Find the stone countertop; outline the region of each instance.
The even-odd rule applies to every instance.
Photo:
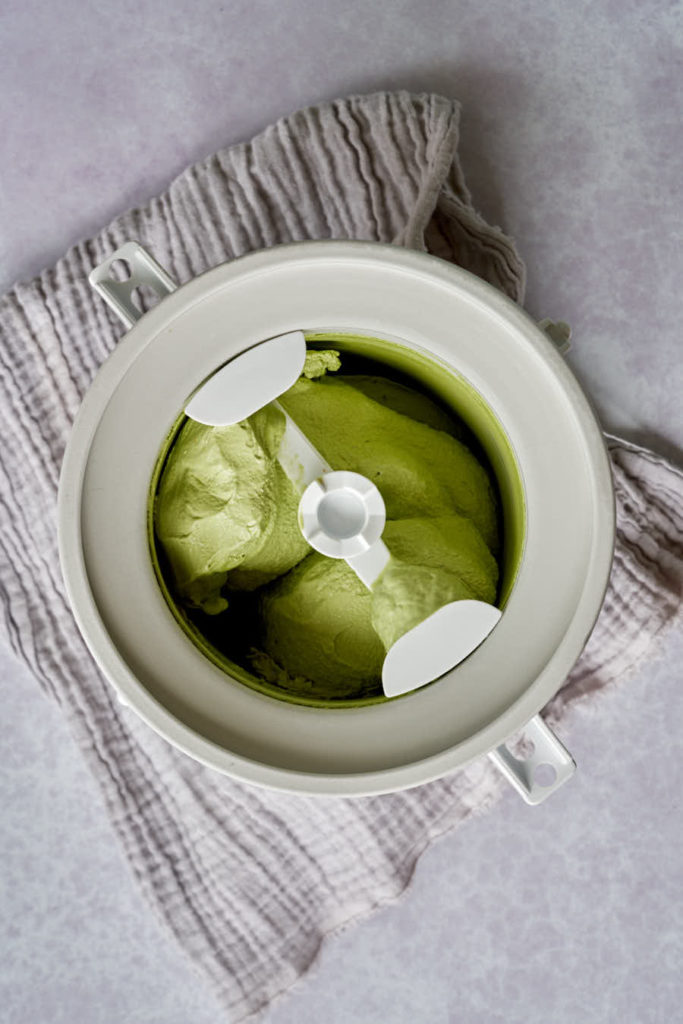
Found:
[[[289,0],[279,4],[174,0],[107,5],[8,0],[0,12],[0,289],[30,276],[117,213],[162,189],[187,163],[255,133],[274,118],[321,99],[385,88],[439,91],[463,102],[461,160],[477,206],[514,236],[529,268],[527,307],[533,315],[567,319],[575,329],[570,364],[591,395],[606,428],[672,455],[683,441],[680,358],[682,81],[680,58],[683,24],[680,5],[628,0],[567,4],[560,0],[474,3],[427,0],[422,3]],[[681,730],[670,730],[683,716],[683,639],[669,636],[659,654],[593,705],[575,710],[562,735],[580,764],[576,778],[540,809],[527,809],[511,791],[499,806],[436,844],[421,860],[404,899],[327,942],[312,972],[265,1014],[266,1024],[387,1024],[662,1022],[677,1019],[682,998],[683,933],[679,923],[683,772]],[[0,1018],[19,1024],[46,1022],[216,1024],[226,1018],[141,898],[80,756],[59,715],[23,670],[7,657],[0,664],[0,693],[4,714],[0,779]]]

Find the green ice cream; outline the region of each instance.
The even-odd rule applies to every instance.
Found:
[[[401,636],[448,602],[463,599],[474,599],[495,603],[498,573],[497,563],[474,523],[465,517],[454,515],[431,518],[413,518],[386,523],[383,537],[393,557],[372,590],[372,623],[386,650]]]
[[[381,668],[387,650],[401,635],[449,601],[469,597],[495,603],[498,569],[494,555],[498,547],[496,502],[487,472],[462,441],[459,425],[429,398],[393,381],[375,376],[323,376],[340,365],[337,352],[309,352],[302,377],[279,401],[333,468],[355,470],[375,482],[384,499],[388,518],[383,536],[393,558],[370,592],[346,564],[310,551],[296,524],[299,494],[276,460],[285,418],[271,405],[236,426],[212,428],[188,421],[181,430],[162,473],[156,503],[155,529],[170,565],[175,592],[185,605],[219,617],[215,624],[226,633],[225,651],[230,651],[232,602],[240,600],[238,591],[255,591],[248,642],[242,637],[243,662],[269,683],[295,694],[335,699],[380,693]]]
[[[390,646],[402,635],[446,603],[464,598],[495,602],[497,565],[476,527],[468,519],[455,515],[436,518],[414,518],[387,522],[383,537],[393,557],[370,592],[346,563],[313,553],[275,584],[263,589],[259,605],[263,624],[262,646],[275,664],[283,666],[290,675],[305,677],[315,682],[309,693],[341,698],[372,692],[381,674],[382,663]],[[263,670],[263,659],[257,661]]]
[[[261,645],[264,652],[291,677],[301,676],[312,681],[308,693],[336,698],[370,692],[376,687],[386,651],[372,624],[372,595],[346,563],[313,552],[292,571],[263,591],[260,601],[262,624]],[[257,654],[255,665],[260,665]]]
[[[270,405],[239,424],[213,428],[188,419],[176,439],[161,477],[156,503],[155,529],[170,564],[176,590],[182,602],[214,615],[229,607],[224,588],[251,590],[281,575],[298,563],[310,550],[297,525],[298,494],[276,458],[284,427],[284,416]]]
[[[174,443],[161,477],[155,507],[155,531],[169,561],[176,591],[185,604],[213,615],[228,608],[227,590],[252,590],[287,572],[311,550],[297,526],[299,494],[276,459],[285,426],[284,415],[271,404],[235,426],[211,427],[187,419]],[[307,352],[303,377],[310,380],[340,367],[339,353],[329,350]]]
[[[334,470],[354,470],[376,483],[384,499],[388,520],[419,516],[438,516],[456,513],[472,519],[490,548],[495,548],[497,541],[496,507],[487,473],[464,444],[449,434],[393,409],[353,386],[352,379],[325,377],[318,381],[301,379],[280,399],[281,404]]]

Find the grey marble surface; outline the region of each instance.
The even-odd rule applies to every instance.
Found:
[[[683,41],[681,6],[644,0],[564,3],[560,0],[472,3],[443,0],[328,3],[311,1],[206,3],[177,0],[114,4],[4,0],[0,16],[0,289],[35,272],[116,213],[156,192],[190,161],[256,132],[270,120],[301,105],[342,94],[391,87],[438,90],[463,102],[462,158],[470,186],[482,211],[513,234],[529,266],[528,309],[571,321],[576,337],[570,363],[592,395],[606,426],[672,454],[682,442],[680,357]],[[269,1024],[326,1020],[333,1024],[545,1022],[668,1022],[680,1016],[683,987],[676,970],[681,961],[681,740],[683,640],[670,636],[658,661],[646,664],[596,705],[576,710],[564,734],[581,767],[576,779],[544,807],[530,811],[510,793],[501,806],[435,845],[422,859],[406,898],[327,943],[313,972],[265,1016]],[[19,1024],[52,1022],[201,1024],[223,1020],[217,1004],[142,901],[91,781],[59,715],[15,662],[5,659],[0,676],[3,723],[0,763],[0,1019]]]

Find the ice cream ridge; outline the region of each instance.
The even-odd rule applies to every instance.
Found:
[[[207,426],[187,418],[172,445],[161,474],[154,506],[155,535],[164,553],[172,595],[217,649],[284,694],[335,701],[381,694],[381,668],[387,652],[400,637],[448,602],[471,599],[495,604],[498,584],[498,505],[489,472],[463,440],[463,429],[455,417],[426,395],[384,376],[344,372],[339,351],[310,349],[298,381],[279,398],[279,403],[333,469],[358,472],[377,485],[386,506],[386,522],[382,537],[392,557],[371,589],[365,586],[346,562],[312,551],[297,522],[301,491],[277,459],[286,419],[276,404],[268,404],[241,422],[228,426]]]

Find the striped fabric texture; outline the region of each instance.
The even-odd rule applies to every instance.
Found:
[[[524,292],[524,267],[510,240],[475,213],[457,160],[459,105],[438,96],[397,93],[357,97],[299,112],[273,125],[249,143],[224,150],[181,174],[163,195],[117,219],[93,239],[81,242],[31,283],[18,285],[0,301],[0,593],[2,638],[31,670],[47,695],[58,702],[103,793],[111,819],[145,895],[218,994],[231,1022],[255,1015],[308,968],[327,934],[401,893],[420,854],[435,837],[493,804],[503,784],[485,759],[441,780],[404,793],[363,799],[309,798],[262,791],[217,775],[170,747],[118,703],[84,646],[69,609],[59,569],[56,536],[56,502],[60,466],[71,423],[86,389],[122,333],[122,326],[87,284],[88,272],[127,239],[139,240],[179,282],[249,251],[296,239],[357,238],[421,248],[470,269],[521,303]],[[575,701],[615,683],[626,685],[625,674],[680,613],[683,475],[652,453],[610,437],[617,500],[618,532],[613,574],[600,619],[578,665],[546,713],[557,724]]]

